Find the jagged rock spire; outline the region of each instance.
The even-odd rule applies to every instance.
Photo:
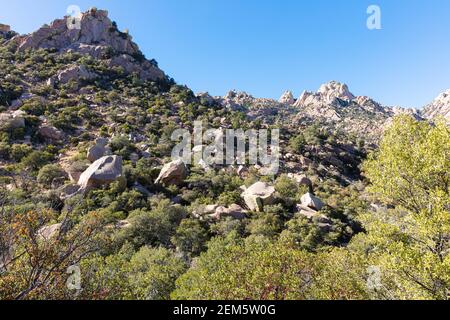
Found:
[[[450,124],[450,89],[448,89],[448,90],[440,94],[433,102],[423,108],[423,116],[424,116],[429,119],[432,119],[436,117],[440,116],[444,117]]]
[[[284,104],[291,105],[295,103],[295,100],[292,92],[288,90],[289,91],[285,91],[281,97],[280,96],[279,102]]]

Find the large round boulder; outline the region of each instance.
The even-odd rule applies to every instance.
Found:
[[[274,200],[275,188],[271,186],[264,182],[257,182],[248,188],[240,187],[245,191],[241,195],[245,202],[248,208],[252,211],[259,211],[259,212],[263,211],[264,206],[272,204]]]
[[[114,155],[112,156],[105,156],[101,158],[96,161],[87,169],[81,175],[79,179],[78,183],[83,190],[99,187],[109,184],[118,180],[122,178],[122,157]]]
[[[166,186],[174,185],[178,185],[182,184],[185,178],[187,177],[188,173],[187,167],[181,159],[170,162],[164,166],[155,182],[157,184],[162,184]]]
[[[310,193],[307,193],[301,197],[301,203],[302,205],[318,211],[320,211],[325,205],[322,201],[322,200]]]

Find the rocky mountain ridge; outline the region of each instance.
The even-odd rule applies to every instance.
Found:
[[[286,90],[278,101],[273,99],[256,98],[245,92],[231,91],[223,97],[215,97],[216,101],[226,107],[235,110],[243,110],[253,118],[263,118],[268,119],[278,117],[282,115],[286,117],[285,121],[295,125],[308,119],[312,121],[317,120],[364,137],[375,138],[380,136],[385,128],[391,121],[394,116],[401,114],[408,114],[418,119],[425,119],[432,120],[439,115],[450,121],[450,90],[442,94],[431,103],[420,110],[416,109],[383,105],[367,96],[355,96],[349,89],[347,85],[336,81],[331,81],[320,86],[318,92],[303,91],[298,99],[294,99],[292,91]]]

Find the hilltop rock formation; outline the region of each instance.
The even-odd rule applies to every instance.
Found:
[[[292,92],[290,91],[285,91],[281,97],[280,96],[279,102],[283,104],[291,105],[295,103],[295,100]]]
[[[422,113],[425,118],[430,119],[430,120],[440,116],[444,117],[449,124],[450,122],[450,89],[448,89],[448,90],[440,94],[433,102],[423,108],[423,113]]]
[[[324,84],[320,87],[318,92],[322,95],[325,99],[329,103],[333,101],[337,98],[346,101],[350,101],[354,99],[355,99],[355,97],[349,90],[347,85],[336,81],[331,81],[331,82]]]
[[[57,50],[61,52],[76,52],[82,54],[88,54],[95,58],[108,58],[111,66],[122,66],[127,73],[137,72],[143,80],[152,80],[163,79],[167,76],[157,66],[154,62],[145,60],[141,52],[128,33],[119,31],[116,24],[109,19],[107,11],[93,8],[82,14],[79,21],[79,29],[77,25],[70,25],[73,21],[71,17],[67,17],[55,20],[49,25],[44,25],[38,30],[30,34],[16,37],[10,40],[16,43],[19,51],[22,52],[31,49],[40,49],[38,48]]]
[[[322,84],[317,93],[310,92],[308,91],[304,91],[296,102],[294,106],[301,107],[312,104],[332,104],[336,103],[337,99],[347,102],[349,102],[356,98],[349,90],[348,86],[336,81],[332,81],[328,83]]]
[[[116,26],[108,17],[108,12],[104,10],[97,10],[93,8],[81,15],[79,30],[75,25],[69,28],[70,24],[70,17],[55,20],[49,25],[44,25],[38,30],[28,35],[21,37],[18,51],[24,51],[28,49],[49,48],[56,48],[60,50],[64,50],[75,49],[81,46],[87,49],[86,45],[93,45],[93,47],[102,46],[105,48],[110,47],[117,52],[124,53],[131,55],[137,54],[139,50],[136,44],[132,42],[131,37],[118,31]]]
[[[9,25],[1,24],[0,22],[0,32],[5,33],[10,32],[11,30],[11,29]]]

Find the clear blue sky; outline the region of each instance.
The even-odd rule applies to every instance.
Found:
[[[223,95],[230,89],[244,90],[256,96],[278,98],[284,90],[291,89],[297,97],[303,90],[317,90],[320,84],[332,80],[346,82],[355,95],[368,95],[385,104],[418,107],[428,103],[440,93],[450,87],[450,0],[211,0],[150,0],[134,1],[40,0],[0,0],[0,22],[9,24],[19,33],[28,33],[57,17],[63,17],[69,4],[79,5],[83,11],[92,6],[109,10],[110,17],[117,22],[120,29],[127,28],[148,58],[155,58],[163,69],[178,82],[187,85],[195,91],[208,91],[215,95]],[[380,5],[382,12],[382,30],[369,31],[366,27],[366,9],[371,4]]]

